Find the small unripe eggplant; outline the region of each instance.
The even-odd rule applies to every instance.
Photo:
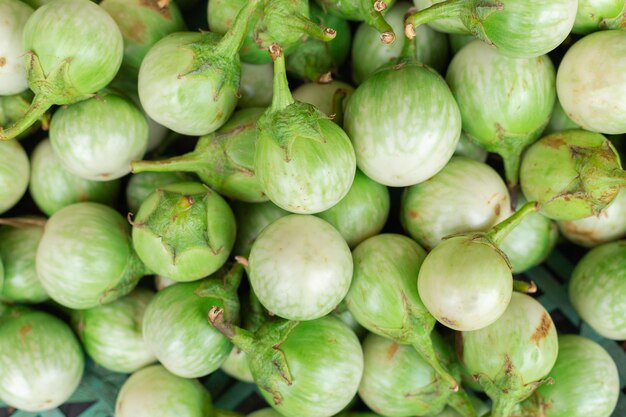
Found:
[[[348,291],[352,279],[353,263],[349,248],[340,233],[326,221],[310,215],[288,215],[273,222],[263,230],[252,246],[249,261],[249,278],[251,286],[262,305],[271,313],[290,320],[311,320],[328,315],[342,300]]]
[[[300,322],[277,319],[266,322],[260,329],[253,334],[233,325],[224,318],[222,309],[215,307],[209,311],[209,322],[246,353],[253,377],[263,396],[273,408],[286,417],[314,417],[335,415],[350,403],[357,391],[363,372],[363,353],[359,342],[354,332],[338,319],[331,316]]]
[[[474,142],[479,144],[488,151],[496,153],[503,157],[506,178],[510,187],[516,186],[518,181],[519,167],[524,149],[539,138],[550,118],[556,97],[555,70],[549,57],[545,55],[530,59],[509,58],[483,42],[476,40],[468,44],[455,55],[451,62],[446,75],[446,80],[458,104],[461,113],[463,130]],[[490,101],[489,105],[485,105],[486,96]]]
[[[170,417],[174,409],[177,417],[203,417],[212,416],[214,412],[210,395],[199,381],[182,378],[174,375],[167,371],[163,366],[155,365],[138,370],[126,380],[119,393],[116,401],[115,412],[115,417]]]
[[[402,55],[399,59],[380,69],[357,88],[348,103],[344,122],[346,131],[353,143],[356,154],[358,167],[371,179],[388,186],[408,186],[424,182],[441,170],[452,157],[461,132],[461,115],[457,104],[444,79],[434,70],[415,60],[415,41],[406,41]]]
[[[246,35],[251,17],[261,5],[263,0],[249,0],[237,15],[231,29],[223,36],[210,32],[177,32],[164,37],[153,46],[143,60],[139,71],[138,90],[142,106],[148,115],[158,123],[176,132],[187,135],[205,135],[213,132],[226,122],[236,107],[241,73],[238,52]]]
[[[131,171],[130,161],[143,157],[148,145],[149,132],[148,121],[139,109],[128,99],[113,93],[102,92],[95,97],[61,108],[54,113],[50,126],[50,141],[55,153],[67,170],[79,177],[94,181],[110,181],[126,175]]]
[[[103,8],[88,0],[56,0],[37,9],[28,20],[24,30],[24,48],[26,52],[25,60],[29,87],[35,94],[32,104],[23,118],[4,130],[0,129],[0,140],[9,140],[19,135],[39,119],[53,104],[66,105],[87,99],[106,86],[115,76],[121,64],[123,55],[123,38],[115,22]]]
[[[491,417],[509,417],[516,404],[529,397],[537,387],[548,381],[546,378],[556,361],[558,353],[558,344],[556,328],[549,314],[539,302],[526,294],[514,293],[510,303],[503,315],[491,325],[477,331],[466,331],[457,333],[457,354],[468,371],[477,379],[493,402]]]
[[[20,307],[10,307],[5,315],[0,316],[0,378],[0,399],[10,406],[26,411],[36,412],[53,409],[66,402],[79,385],[84,369],[84,357],[80,344],[67,324],[50,314]]]
[[[549,135],[534,143],[526,152],[522,161],[520,176],[522,191],[529,200],[539,202],[541,214],[556,220],[576,220],[596,214],[610,204],[616,197],[621,188],[626,187],[626,172],[622,169],[619,156],[610,141],[600,134],[579,130],[570,130]]]
[[[468,331],[481,329],[495,322],[505,311],[509,303],[514,285],[511,266],[506,256],[499,247],[504,238],[519,225],[523,218],[537,210],[536,204],[531,202],[525,205],[506,220],[498,224],[486,232],[471,232],[449,236],[436,246],[426,257],[420,269],[417,284],[420,296],[428,310],[440,323],[459,331]]]
[[[354,150],[345,131],[312,105],[295,101],[289,90],[285,69],[285,58],[280,47],[275,44],[269,48],[274,60],[274,94],[272,104],[261,117],[258,122],[259,134],[255,152],[255,169],[256,175],[263,189],[270,200],[280,207],[293,213],[310,214],[321,212],[337,204],[348,192],[355,176],[356,162]]]
[[[626,121],[623,115],[626,111],[626,104],[623,99],[626,94],[626,30],[609,30],[594,33],[583,38],[577,42],[568,50],[559,66],[557,74],[557,91],[560,102],[567,115],[576,123],[586,130],[608,134],[619,134],[626,133]]]
[[[527,417],[537,416],[554,417],[608,417],[612,415],[617,404],[620,390],[620,384],[617,366],[609,354],[602,346],[591,340],[577,335],[563,335],[558,338],[559,347],[558,358],[549,375],[556,383],[541,385],[532,397],[522,403],[522,416]]]
[[[177,281],[182,282],[198,280],[215,272],[224,265],[230,254],[236,237],[236,227],[234,215],[228,204],[221,196],[202,184],[193,182],[184,182],[164,186],[157,189],[143,202],[133,220],[132,236],[135,249],[148,268],[156,273]]]
[[[158,292],[146,309],[142,327],[143,337],[149,349],[166,368],[175,375],[187,378],[193,378],[207,375],[219,368],[231,352],[232,346],[229,340],[207,322],[206,314],[213,305],[223,308],[228,319],[234,322],[239,322],[239,303],[236,292],[243,274],[243,268],[237,264],[227,272],[223,271],[200,281],[188,283],[177,283]]]
[[[150,350],[143,338],[141,330],[144,314],[149,303],[154,297],[154,292],[141,288],[137,288],[128,295],[109,304],[89,309],[72,311],[72,321],[86,351],[93,360],[99,365],[114,372],[131,373],[156,361],[155,357]]]
[[[419,25],[443,18],[459,18],[470,33],[490,45],[494,46],[503,54],[517,58],[530,58],[544,55],[559,46],[570,32],[574,24],[579,0],[446,0],[419,11],[406,19],[405,33],[410,39],[416,36],[415,28]]]
[[[486,164],[463,157],[454,156],[440,172],[426,182],[407,188],[404,192],[401,204],[401,223],[410,236],[427,249],[432,249],[446,236],[473,231],[483,231],[504,220],[511,214],[511,204],[508,190],[503,180],[495,170]]]
[[[64,306],[74,309],[84,309],[91,308],[114,301],[132,291],[141,277],[147,273],[146,268],[133,249],[128,222],[118,212],[109,207],[97,203],[83,202],[65,207],[54,214],[46,224],[43,236],[38,247],[36,262],[37,273],[44,288],[53,300]]]
[[[111,206],[117,199],[120,186],[120,180],[104,181],[94,181],[82,178],[68,171],[54,152],[51,142],[47,139],[40,142],[31,155],[31,168],[29,190],[34,202],[41,211],[50,216],[64,207],[78,202],[91,201]]]
[[[601,245],[593,249],[585,255],[575,267],[569,285],[569,298],[578,314],[599,334],[606,338],[616,340],[626,340],[626,306],[623,302],[626,292],[626,241],[618,241]]]

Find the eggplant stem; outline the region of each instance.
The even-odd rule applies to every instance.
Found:
[[[334,29],[326,27],[322,27],[304,16],[300,14],[295,14],[285,18],[288,23],[285,24],[288,26],[294,31],[303,33],[313,38],[326,42],[333,40],[336,36],[336,32]]]
[[[469,2],[466,0],[447,0],[443,2],[434,4],[427,8],[412,14],[405,19],[405,34],[409,39],[413,39],[416,35],[416,28],[421,25],[429,22],[443,18],[457,17],[463,9],[467,8]]]
[[[286,73],[285,57],[282,49],[279,44],[273,43],[269,48],[269,52],[274,62],[273,93],[272,103],[269,110],[273,112],[282,110],[295,102],[295,101],[290,91]]]
[[[260,7],[264,0],[247,0],[247,2],[237,15],[231,28],[226,33],[215,47],[214,52],[219,55],[228,56],[236,56],[241,48],[248,33],[249,24],[252,16]]]
[[[201,153],[191,152],[186,154],[162,160],[146,161],[148,160],[139,160],[131,162],[131,169],[133,173],[150,172],[197,172],[203,169],[205,165],[205,159]]]
[[[513,290],[517,292],[529,294],[533,294],[537,292],[537,286],[534,281],[526,282],[528,281],[517,280],[513,280]]]
[[[533,212],[538,211],[540,205],[536,202],[528,202],[512,215],[503,221],[499,223],[486,232],[485,237],[495,245],[498,246],[514,228],[518,226],[525,216]]]
[[[236,346],[244,352],[249,353],[254,350],[255,343],[255,339],[252,333],[246,330],[232,324],[224,319],[224,309],[214,305],[208,312],[208,320],[210,324],[232,342]]]
[[[449,384],[451,391],[456,392],[459,390],[459,385],[457,381],[441,364],[436,355],[429,334],[422,338],[418,333],[417,340],[411,343],[414,348],[422,357],[435,371],[441,378]]]
[[[380,37],[381,41],[386,44],[390,44],[394,42],[396,37],[392,27],[385,19],[381,12],[384,8],[382,10],[378,10],[382,5],[387,3],[377,1],[373,4],[371,0],[361,0],[361,7],[364,21],[370,26],[377,30],[381,34]]]
[[[0,141],[7,141],[13,139],[22,133],[39,120],[42,120],[47,111],[54,103],[45,96],[41,94],[36,94],[32,102],[27,111],[22,118],[14,123],[6,129],[0,127]]]

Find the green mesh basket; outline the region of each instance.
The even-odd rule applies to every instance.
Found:
[[[571,305],[568,298],[567,283],[575,265],[561,252],[556,250],[545,263],[528,271],[525,276],[535,281],[541,291],[538,298],[554,317],[558,328],[565,333],[576,331],[582,335],[594,340],[604,347],[614,359],[619,371],[622,390],[617,407],[612,417],[626,417],[626,353],[623,346],[616,342],[602,338],[580,319]],[[117,393],[128,375],[108,372],[88,361],[83,380],[74,395],[68,400],[68,404],[79,404],[83,405],[78,412],[67,406],[57,409],[39,413],[5,410],[0,409],[0,417],[8,416],[15,417],[114,417],[114,410]],[[212,395],[216,407],[222,409],[247,411],[264,407],[257,394],[256,385],[236,381],[219,371],[202,380]],[[84,404],[89,404],[86,409]]]

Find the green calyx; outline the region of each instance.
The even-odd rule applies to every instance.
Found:
[[[621,188],[626,187],[626,172],[622,169],[618,154],[610,141],[600,134],[576,130],[556,133],[543,138],[529,149],[522,162],[521,174],[523,191],[528,198],[538,201],[542,214],[557,220],[575,220],[596,214],[614,200]]]
[[[554,382],[550,377],[539,381],[524,384],[522,377],[516,372],[515,367],[509,359],[494,380],[484,375],[480,374],[474,376],[483,388],[485,392],[493,401],[492,410],[488,417],[510,417],[519,403],[531,396],[540,385]]]
[[[195,295],[201,298],[208,298],[220,301],[223,308],[223,315],[228,322],[235,323],[239,322],[240,316],[240,304],[237,291],[242,279],[244,269],[240,264],[235,263],[228,268],[224,267],[215,274],[209,278],[201,281],[194,292]]]
[[[152,161],[133,161],[131,165],[134,172],[192,172],[197,174],[203,182],[225,196],[249,203],[268,201],[255,175],[254,166],[254,150],[258,136],[257,121],[264,110],[259,108],[248,108],[235,113],[224,126],[214,133],[201,137],[194,151],[184,155],[164,160]]]
[[[0,127],[0,140],[9,140],[14,138],[23,132],[39,120],[43,119],[47,110],[54,104],[64,105],[73,103],[84,100],[95,95],[93,94],[84,94],[73,88],[69,75],[70,58],[64,59],[58,67],[46,75],[43,70],[38,56],[32,52],[27,52],[26,57],[26,68],[28,76],[30,88],[35,94],[30,106],[21,119],[6,129]]]
[[[394,42],[396,37],[392,27],[384,18],[383,12],[395,3],[395,0],[364,0],[348,1],[326,0],[318,0],[323,9],[331,14],[350,20],[364,21],[380,33],[380,40],[386,44],[390,44]]]
[[[410,39],[416,38],[417,34],[415,29],[419,26],[439,19],[446,18],[459,17],[462,13],[470,8],[472,2],[467,0],[448,0],[440,3],[433,4],[432,6],[416,12],[408,16],[405,20],[405,35]]]
[[[285,58],[281,47],[274,43],[270,48],[270,54],[274,62],[274,92],[272,104],[258,122],[258,127],[261,134],[267,134],[280,147],[285,150],[285,161],[291,160],[291,149],[295,140],[311,140],[322,143],[326,140],[317,121],[329,118],[312,105],[295,101],[290,91],[286,74]]]
[[[209,322],[248,356],[250,367],[256,375],[255,381],[259,387],[271,394],[276,405],[280,404],[283,399],[279,388],[280,384],[291,385],[293,381],[286,358],[280,347],[300,322],[280,319],[268,321],[255,334],[234,325],[225,318],[223,309],[215,307],[208,312]]]
[[[234,215],[225,201],[217,194],[202,184],[189,182],[168,185],[158,189],[145,200],[133,222],[133,240],[139,254],[149,267],[157,273],[178,281],[192,281],[208,275],[218,270],[225,262],[234,243],[235,235],[235,226]]]

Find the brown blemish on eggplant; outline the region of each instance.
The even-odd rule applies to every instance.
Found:
[[[141,5],[145,6],[161,14],[165,19],[171,19],[171,14],[169,10],[169,0],[140,0]]]
[[[546,138],[542,139],[543,145],[556,149],[558,149],[561,147],[566,145],[566,142],[561,135],[551,135],[553,136],[544,137]]]
[[[442,322],[450,327],[458,327],[456,322],[455,321],[450,319],[446,317],[442,317],[441,319],[441,323]]]
[[[145,42],[146,26],[141,20],[137,19],[132,22],[130,26],[130,30],[125,31],[124,35],[129,39],[139,44],[143,44]]]
[[[408,210],[408,217],[411,219],[416,219],[418,216],[418,214],[413,210]]]
[[[494,212],[496,216],[500,216],[501,212],[501,205],[499,202],[494,208]]]
[[[6,58],[4,57],[0,57],[0,67],[3,67],[6,63]]]
[[[393,359],[399,349],[400,345],[399,344],[394,342],[394,343],[391,344],[387,350],[386,355],[387,359],[389,360]]]
[[[547,336],[552,326],[552,321],[548,313],[544,312],[542,315],[540,323],[531,337],[531,341],[537,343]]]

